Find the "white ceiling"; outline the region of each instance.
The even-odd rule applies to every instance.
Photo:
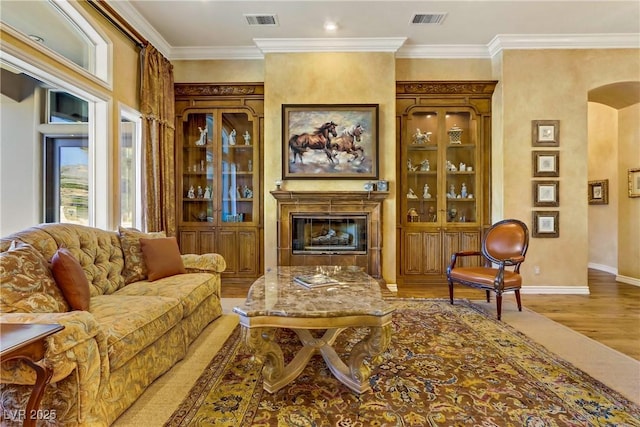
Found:
[[[585,1],[581,0],[545,1],[504,0],[500,1],[467,0],[417,1],[384,0],[374,1],[309,0],[257,1],[234,0],[108,0],[109,4],[169,59],[205,59],[260,58],[267,52],[288,51],[394,51],[398,57],[489,57],[501,48],[535,48],[640,47],[640,0]],[[276,14],[279,22],[277,26],[249,26],[243,14]],[[410,24],[414,13],[448,13],[442,24]],[[338,24],[338,31],[327,33],[322,25],[330,19]]]

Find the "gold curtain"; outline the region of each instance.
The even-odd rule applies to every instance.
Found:
[[[168,236],[174,236],[176,232],[175,186],[174,87],[173,65],[154,47],[148,44],[141,51],[141,111],[143,122],[143,144],[145,177],[143,195],[145,229],[149,231],[165,231]]]

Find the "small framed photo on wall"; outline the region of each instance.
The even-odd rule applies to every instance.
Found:
[[[559,151],[532,151],[532,159],[533,177],[559,177]]]
[[[533,187],[532,191],[533,197],[533,205],[536,207],[559,207],[559,181],[555,180],[556,181],[533,181]]]
[[[608,180],[599,180],[597,181],[589,181],[588,186],[588,204],[608,204]]]
[[[531,236],[541,238],[555,238],[559,237],[559,211],[533,211],[533,232]]]
[[[559,128],[560,124],[559,120],[532,120],[532,146],[552,146],[556,147],[559,146]]]
[[[628,185],[629,197],[640,197],[640,168],[634,168],[628,170]]]

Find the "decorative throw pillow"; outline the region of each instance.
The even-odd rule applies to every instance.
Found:
[[[59,248],[52,258],[51,263],[53,276],[57,284],[71,308],[77,310],[85,311],[89,310],[90,300],[90,292],[88,280],[79,262],[73,256],[69,250],[65,248]]]
[[[124,264],[123,276],[126,285],[137,281],[144,280],[147,276],[147,270],[141,249],[140,242],[141,238],[151,239],[156,238],[166,238],[165,232],[148,233],[144,233],[138,230],[129,228],[119,227],[119,236],[124,255]]]
[[[149,280],[152,281],[162,278],[186,272],[180,253],[176,238],[174,237],[163,238],[149,239],[141,238],[140,242],[145,261],[147,267]]]
[[[8,251],[0,253],[0,312],[5,313],[17,312],[28,313],[46,313],[65,312],[69,311],[69,307],[61,291],[58,287],[52,275],[46,260],[36,249],[26,243],[16,242]]]

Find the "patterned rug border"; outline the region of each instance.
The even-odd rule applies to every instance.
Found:
[[[405,310],[415,309],[412,304],[440,304],[445,303],[454,310],[458,307],[470,310],[504,331],[518,338],[532,354],[542,354],[552,362],[558,365],[569,373],[588,389],[595,389],[616,403],[615,407],[622,407],[640,414],[640,407],[613,389],[575,366],[507,323],[498,321],[486,308],[473,303],[465,299],[454,299],[454,305],[450,305],[449,300],[442,298],[406,298],[386,297],[385,300],[396,305],[399,310]],[[222,373],[228,368],[228,363],[237,356],[243,345],[242,341],[241,326],[237,325],[226,340],[221,348],[209,363],[185,398],[166,423],[168,427],[192,425],[193,418],[197,415],[199,408],[207,401],[208,393],[216,382],[220,381]],[[245,412],[241,415],[243,420],[253,418],[263,397],[261,376],[258,372],[258,377],[251,384],[254,390],[251,394],[251,399],[243,405]],[[466,316],[458,316],[459,320],[464,322],[468,327],[473,328],[475,322]],[[430,419],[429,425],[439,425]],[[640,426],[640,422],[628,425]],[[563,399],[562,394],[557,394],[558,398]],[[528,366],[520,367],[526,371]],[[518,363],[510,359],[510,363]],[[195,425],[200,425],[197,419]]]

